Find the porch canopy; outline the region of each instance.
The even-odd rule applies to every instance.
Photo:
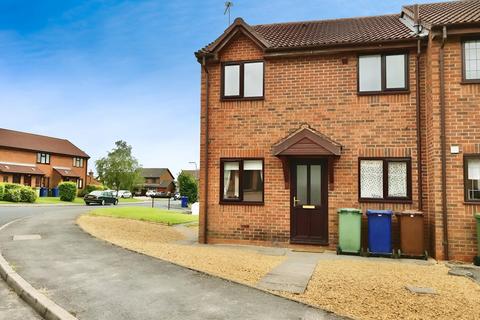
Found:
[[[71,169],[67,168],[54,168],[54,169],[61,177],[72,178],[80,178],[80,176],[72,171]]]
[[[285,183],[285,187],[289,188],[289,174],[290,170],[289,165],[289,159],[292,157],[303,157],[310,158],[317,157],[328,158],[329,167],[328,165],[330,182],[333,183],[333,160],[337,158],[341,155],[342,145],[336,142],[324,135],[314,130],[307,125],[304,125],[297,130],[281,140],[272,146],[273,155],[277,156],[282,161]]]
[[[0,172],[2,173],[21,174],[34,175],[38,175],[42,176],[45,174],[40,169],[33,165],[24,165],[16,164],[4,163],[0,163]]]

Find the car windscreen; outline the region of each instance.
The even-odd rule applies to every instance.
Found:
[[[92,195],[97,196],[101,196],[103,192],[101,191],[93,191],[89,194]]]

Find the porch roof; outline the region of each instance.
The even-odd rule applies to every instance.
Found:
[[[72,171],[71,169],[67,168],[55,168],[53,169],[63,177],[79,178],[80,176]]]
[[[324,135],[314,130],[307,126],[302,126],[302,127],[275,144],[273,146],[272,151],[275,156],[340,156],[342,149],[341,145]]]
[[[0,172],[7,173],[25,174],[36,175],[44,175],[44,172],[43,172],[38,168],[34,165],[22,165],[18,164],[0,163]]]

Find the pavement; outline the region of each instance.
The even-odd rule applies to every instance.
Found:
[[[63,208],[30,208],[32,216],[12,224],[0,232],[0,248],[2,254],[25,280],[79,319],[261,319],[341,319],[338,316],[255,289],[210,276],[160,260],[126,250],[96,239],[85,233],[75,224],[75,217],[91,208],[83,207]],[[33,240],[12,241],[14,235],[41,235],[41,240]],[[4,208],[0,208],[1,217]]]
[[[41,317],[28,305],[22,300],[18,296],[4,281],[0,279],[0,319],[11,320],[31,320],[41,319]]]

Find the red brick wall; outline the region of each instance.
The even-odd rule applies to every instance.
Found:
[[[208,226],[210,239],[237,240],[249,240],[287,243],[290,236],[290,213],[289,190],[285,189],[281,162],[271,154],[271,146],[305,123],[343,145],[342,158],[334,163],[335,177],[334,185],[329,185],[329,235],[330,247],[335,247],[337,242],[337,221],[336,210],[341,207],[388,208],[399,210],[416,207],[417,200],[415,102],[415,88],[414,55],[410,55],[410,77],[411,93],[398,95],[357,96],[357,61],[355,53],[341,55],[269,60],[265,64],[265,99],[261,101],[220,101],[220,64],[209,65],[210,81],[210,93],[209,114],[210,120]],[[358,156],[412,156],[413,195],[414,203],[410,205],[358,204]],[[265,204],[261,206],[219,205],[219,160],[223,157],[265,157]],[[258,59],[263,57],[261,50],[245,37],[240,37],[225,48],[220,57],[222,61]],[[342,64],[342,58],[348,58],[348,64]],[[201,107],[204,113],[204,99]]]

